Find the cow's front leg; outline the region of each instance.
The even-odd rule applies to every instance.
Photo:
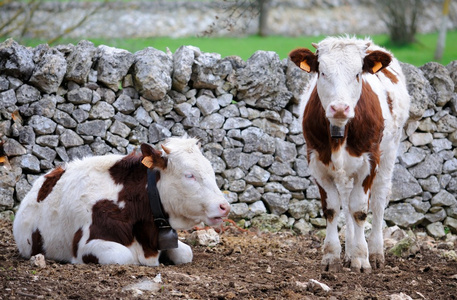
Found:
[[[173,249],[165,250],[168,257],[173,263],[177,265],[179,264],[183,264],[192,262],[193,256],[192,250],[191,247],[184,243],[180,241],[178,241],[178,248]]]
[[[357,272],[371,273],[371,267],[368,258],[368,246],[365,237],[364,230],[364,226],[367,215],[368,196],[361,185],[355,185],[349,201],[349,213],[353,230],[352,242],[347,240],[350,263],[351,270]]]
[[[321,197],[321,200],[324,216],[327,222],[326,231],[326,236],[324,241],[323,254],[321,265],[323,271],[338,272],[341,270],[341,261],[340,257],[341,253],[341,245],[339,240],[337,222],[338,216],[340,212],[340,205],[338,195],[335,189],[328,188],[326,192],[323,188],[318,184]]]

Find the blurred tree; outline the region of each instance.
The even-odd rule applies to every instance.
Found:
[[[381,1],[373,0],[367,0],[380,10],[381,14],[380,15],[387,27],[389,32],[390,40],[393,44],[398,46],[410,44],[415,42],[415,35],[417,31],[417,27],[418,21],[424,8],[424,5],[427,0],[385,0]]]
[[[271,0],[257,0],[257,4],[259,11],[259,22],[258,35],[261,36],[267,36],[268,34],[268,13],[270,6],[270,4]]]
[[[442,57],[445,45],[446,36],[446,32],[448,23],[449,9],[451,0],[444,0],[442,13],[442,17],[441,24],[438,37],[436,49],[434,57],[435,60],[440,61]]]
[[[35,12],[47,1],[44,0],[0,0],[0,8],[4,9],[8,9],[13,12],[9,14],[0,14],[0,37],[13,37],[16,41],[21,42],[24,37],[32,30],[34,30],[33,20]],[[87,10],[80,20],[76,20],[72,25],[62,29],[60,32],[55,32],[57,33],[46,42],[51,45],[67,35],[83,24],[88,18],[96,13],[104,7],[110,0],[103,0],[98,4],[94,4],[92,9]]]
[[[211,25],[202,35],[210,36],[222,29],[230,31],[237,25],[242,28],[243,31],[246,31],[250,22],[254,17],[258,19],[258,25],[257,34],[260,36],[268,36],[268,14],[271,4],[271,0],[223,0],[226,4],[227,15],[225,17],[215,16],[216,20]],[[245,21],[245,24],[240,25],[239,23]]]

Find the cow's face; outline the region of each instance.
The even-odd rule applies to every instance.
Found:
[[[367,51],[370,44],[359,40],[353,39],[353,43],[347,43],[347,39],[336,38],[328,38],[322,42],[313,45],[317,50],[315,54],[308,49],[302,48],[292,51],[289,56],[294,63],[304,71],[317,73],[317,81],[316,86],[318,94],[326,115],[331,125],[338,127],[344,127],[349,120],[354,117],[355,106],[360,98],[362,89],[362,82],[364,73],[369,73],[373,74],[388,66],[391,60],[391,56],[387,53],[379,50],[373,51]]]
[[[163,208],[169,216],[169,221],[171,226],[176,229],[188,229],[202,222],[212,226],[221,223],[223,218],[227,217],[230,211],[230,206],[217,186],[214,171],[209,161],[202,155],[196,139],[188,138],[170,138],[162,147],[164,151],[163,159],[166,159],[166,163],[159,163],[160,159],[156,159],[156,164],[161,164],[160,171],[160,179],[157,185],[162,201]],[[143,156],[151,155],[147,152],[147,146],[142,146]]]

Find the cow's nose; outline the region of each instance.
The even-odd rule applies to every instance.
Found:
[[[330,111],[333,118],[347,118],[349,114],[350,109],[349,105],[342,103],[338,103],[340,104],[334,104],[330,105]]]
[[[229,215],[228,214],[230,211],[230,205],[226,203],[221,203],[223,204],[220,204],[219,208],[221,213],[225,215]]]

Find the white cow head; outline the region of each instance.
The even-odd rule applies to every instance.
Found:
[[[164,153],[153,149],[151,146],[144,144],[140,147],[144,157],[144,164],[151,168],[160,168],[160,179],[157,183],[157,187],[162,201],[163,208],[169,216],[170,225],[175,229],[188,229],[203,222],[211,226],[221,223],[223,218],[227,217],[230,211],[230,206],[217,186],[214,171],[209,161],[202,154],[195,138],[170,138],[162,147]]]
[[[330,124],[337,127],[344,127],[350,119],[354,117],[354,111],[362,92],[362,75],[365,73],[373,74],[388,66],[392,58],[388,53],[379,50],[371,51],[367,48],[372,44],[370,40],[361,40],[353,38],[341,38],[329,37],[317,44],[311,44],[317,49],[316,54],[305,48],[300,48],[292,51],[289,56],[292,61],[304,71],[309,72],[317,73],[317,92]]]

